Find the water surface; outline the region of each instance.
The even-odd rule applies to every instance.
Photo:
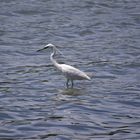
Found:
[[[140,140],[140,52],[140,4],[139,0],[123,0],[108,0],[104,1],[92,0],[77,1],[71,0],[67,1],[63,0],[56,1],[52,0],[24,0],[20,1],[16,0],[1,0],[0,3],[0,140],[31,139],[76,140],[129,140]],[[92,75],[92,81],[76,81],[74,90],[65,88],[65,79],[53,66],[49,59],[50,51],[43,53],[37,53],[36,51],[48,43],[52,43],[63,47],[59,48],[67,58],[58,55],[59,62],[64,62],[72,65]]]

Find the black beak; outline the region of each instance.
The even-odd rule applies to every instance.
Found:
[[[43,48],[36,51],[38,52],[42,51],[48,48],[48,46],[47,46]]]

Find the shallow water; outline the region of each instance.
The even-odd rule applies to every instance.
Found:
[[[30,139],[73,140],[133,140],[140,140],[140,25],[140,4],[139,0],[127,0],[123,1],[119,0],[108,0],[104,1],[92,0],[77,1],[71,0],[67,1],[63,0],[58,1],[50,0],[24,0],[20,1],[16,0],[1,0],[0,3],[0,140]],[[58,55],[57,59],[61,62],[64,62],[72,65],[92,75],[92,81],[76,81],[74,89],[67,89],[65,86],[65,79],[53,66],[49,59],[50,51],[43,53],[37,53],[36,51],[48,43],[52,43],[63,47],[59,48],[67,58]]]

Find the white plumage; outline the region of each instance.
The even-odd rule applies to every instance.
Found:
[[[62,73],[66,78],[67,80],[66,85],[68,89],[69,86],[69,81],[71,81],[71,87],[73,87],[73,80],[89,80],[91,79],[87,74],[82,71],[81,71],[78,69],[72,66],[65,64],[59,64],[54,58],[55,55],[57,50],[56,46],[53,45],[53,44],[49,44],[47,45],[42,49],[37,51],[40,51],[46,49],[50,47],[53,49],[53,52],[50,56],[50,58],[53,64],[58,70],[62,72]]]

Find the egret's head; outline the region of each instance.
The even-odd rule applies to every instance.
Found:
[[[52,44],[50,43],[45,46],[46,48],[51,47],[56,47]]]
[[[63,53],[57,48],[60,46],[56,46],[50,43],[46,45],[45,46],[45,47],[41,49],[37,50],[37,52],[41,52],[46,50],[48,48],[52,48],[53,50],[53,51],[57,52],[55,51],[59,52],[63,57]]]
[[[45,45],[45,47],[41,49],[37,50],[37,52],[39,52],[47,49],[48,48],[56,48],[53,44],[49,43],[50,44]]]

